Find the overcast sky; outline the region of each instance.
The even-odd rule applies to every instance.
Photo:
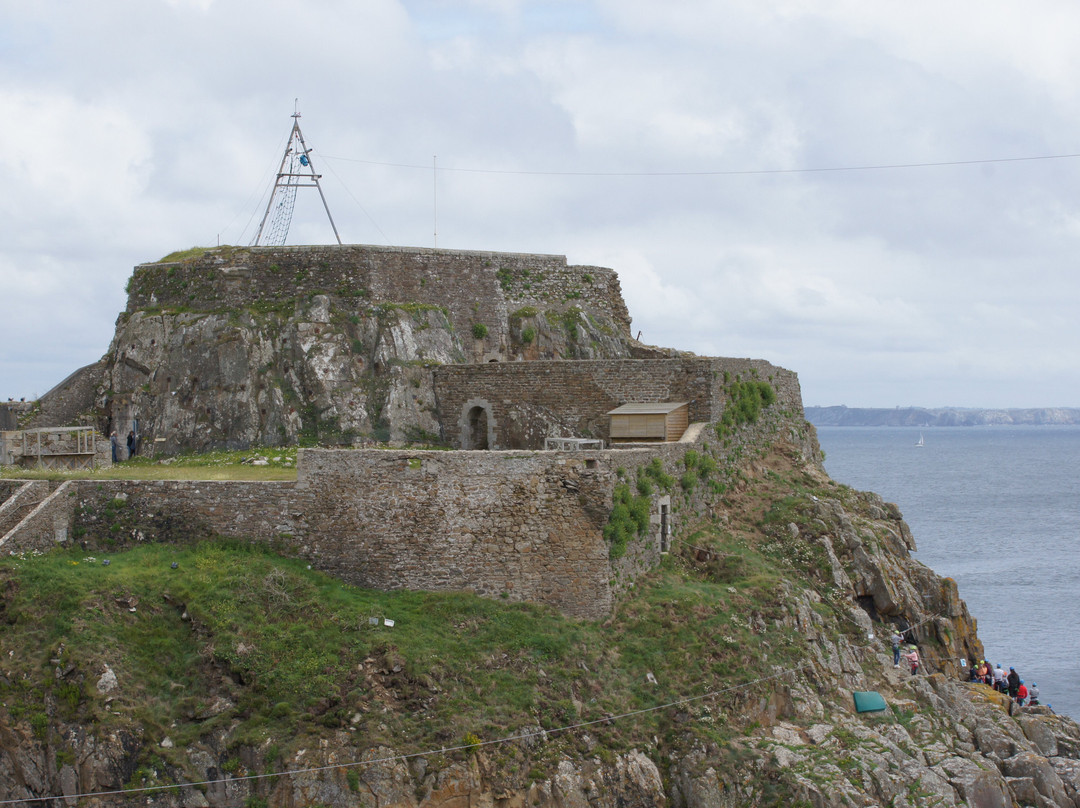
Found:
[[[97,0],[93,3],[0,1],[0,398],[36,396],[105,353],[133,266],[188,246],[252,242],[299,102],[301,124],[343,242],[431,247],[451,248],[565,254],[570,262],[617,269],[634,324],[644,341],[710,355],[759,357],[799,372],[806,405],[1080,406],[1080,156],[1080,17],[1080,5],[1062,0],[924,2],[717,0],[304,0]],[[300,191],[288,243],[328,243],[334,238],[315,193]]]

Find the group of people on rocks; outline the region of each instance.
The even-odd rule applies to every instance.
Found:
[[[982,683],[991,686],[999,692],[1009,695],[1018,706],[1036,706],[1040,704],[1039,699],[1040,692],[1036,682],[1028,687],[1012,666],[1007,673],[999,662],[994,668],[984,659],[969,667],[969,681]],[[905,644],[904,634],[896,628],[891,637],[894,667],[899,669],[902,656],[907,662],[913,675],[917,674],[920,666],[920,661],[917,648],[914,644]]]
[[[1009,667],[1007,674],[1000,662],[992,668],[985,659],[970,667],[969,680],[989,685],[999,692],[1008,694],[1019,706],[1032,706],[1039,705],[1039,688],[1034,681],[1029,688],[1013,667]]]

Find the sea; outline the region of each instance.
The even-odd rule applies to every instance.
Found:
[[[917,543],[916,558],[940,575],[954,578],[973,616],[989,662],[1015,668],[1026,684],[1038,683],[1042,702],[1080,721],[1080,426],[1063,426],[895,427],[819,427],[818,434],[828,473],[837,482],[876,493],[899,506]]]

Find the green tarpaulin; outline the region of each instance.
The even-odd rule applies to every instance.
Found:
[[[858,691],[853,693],[854,703],[858,713],[878,711],[887,709],[887,705],[883,697],[877,691]]]

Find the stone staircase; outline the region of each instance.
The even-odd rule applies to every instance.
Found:
[[[27,481],[12,481],[0,491],[0,495],[5,497],[0,504],[0,552],[23,552],[29,550],[45,550],[68,540],[75,512],[77,491],[74,481],[59,483],[41,480]]]

